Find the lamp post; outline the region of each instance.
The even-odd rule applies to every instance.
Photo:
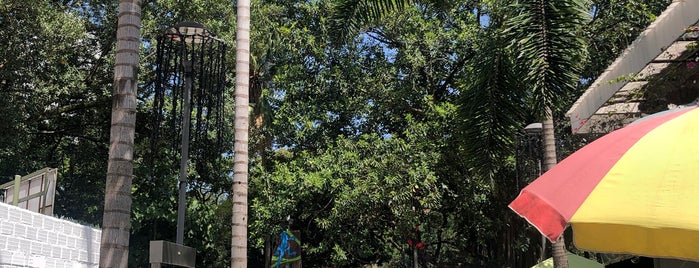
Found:
[[[532,155],[532,151],[535,151],[536,162],[537,166],[537,177],[542,175],[542,158],[539,147],[538,142],[542,137],[543,129],[543,124],[540,122],[536,123],[532,123],[526,126],[524,129],[527,136],[527,145],[530,155]],[[541,238],[541,253],[539,261],[544,261],[546,254],[546,237],[542,235]],[[531,144],[536,142],[536,145]]]
[[[225,44],[203,25],[196,22],[187,21],[178,23],[166,30],[164,35],[158,41],[158,79],[156,93],[156,102],[155,109],[162,110],[163,96],[168,95],[175,100],[180,99],[182,104],[181,141],[181,157],[178,184],[178,201],[176,242],[183,245],[184,239],[184,224],[186,205],[187,168],[189,159],[190,127],[193,99],[200,100],[205,99],[207,94],[214,95],[218,94],[222,95],[222,89],[225,77],[222,59],[225,57]],[[206,109],[209,113],[211,107],[196,107],[201,115],[201,110]],[[193,97],[193,87],[195,83],[197,87]],[[196,103],[213,103],[207,100]],[[197,125],[201,125],[200,120]]]
[[[177,215],[177,220],[176,243],[182,245],[184,241],[184,223],[186,207],[186,195],[187,169],[189,153],[189,135],[191,116],[192,65],[196,57],[187,57],[188,51],[193,44],[197,44],[205,42],[209,38],[215,36],[210,32],[201,24],[194,22],[181,22],[168,29],[168,33],[173,41],[178,41],[182,43],[182,47],[181,51],[182,55],[181,62],[184,74],[183,78],[184,86],[182,116],[181,158],[179,176],[178,210]]]
[[[157,58],[155,66],[156,75],[153,102],[153,128],[151,149],[155,152],[158,143],[161,120],[167,116],[171,121],[172,130],[176,129],[179,114],[181,114],[181,155],[178,182],[178,197],[176,243],[164,241],[151,241],[150,260],[152,267],[158,267],[162,264],[175,265],[179,267],[194,267],[195,251],[191,248],[184,245],[184,234],[187,182],[190,142],[198,160],[203,155],[220,155],[223,115],[225,79],[225,58],[226,46],[223,41],[201,24],[191,21],[178,23],[167,29],[157,40]],[[210,133],[216,132],[216,145],[212,147]],[[178,135],[163,135],[170,137],[174,145]],[[191,121],[194,121],[193,133],[190,138]],[[166,100],[171,101],[169,105],[165,104]],[[163,113],[167,109],[171,109],[168,113]]]
[[[532,123],[526,126],[524,130],[527,136],[527,145],[530,155],[533,155],[532,151],[536,150],[535,154],[537,162],[537,176],[540,176],[542,172],[541,160],[541,156],[539,151],[538,140],[540,140],[543,132],[543,128],[542,123]],[[537,143],[534,145],[531,143]]]
[[[183,113],[182,129],[181,150],[181,157],[179,177],[178,212],[176,238],[176,243],[183,244],[184,234],[184,223],[186,203],[186,192],[187,172],[189,141],[189,132],[191,116],[191,99],[192,77],[192,60],[186,58],[186,49],[183,49],[182,67],[184,71],[184,75],[183,79],[185,85],[184,90]],[[171,29],[179,34],[176,38],[181,38],[184,43],[190,44],[195,42],[204,37],[199,34],[207,33],[206,29],[200,24],[190,23],[180,23]]]
[[[526,126],[525,129],[524,129],[527,134],[533,136],[540,136],[543,130],[542,123],[538,122],[539,123],[532,123]]]

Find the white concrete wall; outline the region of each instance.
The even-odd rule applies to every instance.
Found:
[[[9,205],[0,202],[0,268],[32,267],[45,268],[73,268],[98,267],[101,230],[59,219]]]

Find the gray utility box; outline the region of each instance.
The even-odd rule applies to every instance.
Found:
[[[193,248],[167,241],[157,240],[159,241],[150,241],[149,254],[149,261],[151,265],[151,268],[159,268],[163,265],[170,265],[178,267],[193,268],[195,267],[196,253],[195,249]]]

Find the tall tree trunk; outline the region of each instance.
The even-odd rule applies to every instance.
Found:
[[[235,133],[234,174],[232,190],[233,194],[232,219],[231,267],[247,268],[247,231],[248,205],[247,201],[248,191],[248,146],[249,124],[249,80],[250,36],[250,0],[237,0],[236,58],[235,114]]]
[[[542,124],[544,155],[544,166],[546,171],[552,168],[556,165],[557,161],[555,138],[553,115],[550,107],[546,107],[545,112],[545,117]],[[554,265],[557,268],[568,268],[568,263],[564,239],[562,235],[555,243],[552,243],[552,250]]]
[[[141,24],[141,0],[120,0],[119,5],[113,99],[108,166],[106,179],[105,200],[101,238],[99,267],[128,267],[131,202],[131,189],[133,174],[133,149],[136,117],[137,71],[139,63],[140,32]]]

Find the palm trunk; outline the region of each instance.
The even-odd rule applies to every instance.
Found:
[[[108,166],[106,179],[105,200],[101,238],[99,267],[128,267],[131,202],[131,189],[133,174],[133,149],[136,117],[137,71],[139,63],[140,30],[141,24],[141,0],[119,0],[116,59],[115,64],[113,99]]]
[[[553,116],[551,109],[546,106],[545,113],[545,117],[542,124],[544,153],[544,166],[546,171],[552,168],[556,165],[557,161],[555,139]],[[564,239],[562,235],[555,243],[552,243],[552,250],[554,265],[557,268],[568,268],[568,263]]]
[[[231,267],[247,268],[247,221],[248,215],[247,211],[248,207],[247,199],[248,185],[248,146],[249,124],[249,91],[250,25],[250,0],[237,0],[236,58],[235,114],[235,134],[234,175],[232,188],[233,192],[232,221]]]

